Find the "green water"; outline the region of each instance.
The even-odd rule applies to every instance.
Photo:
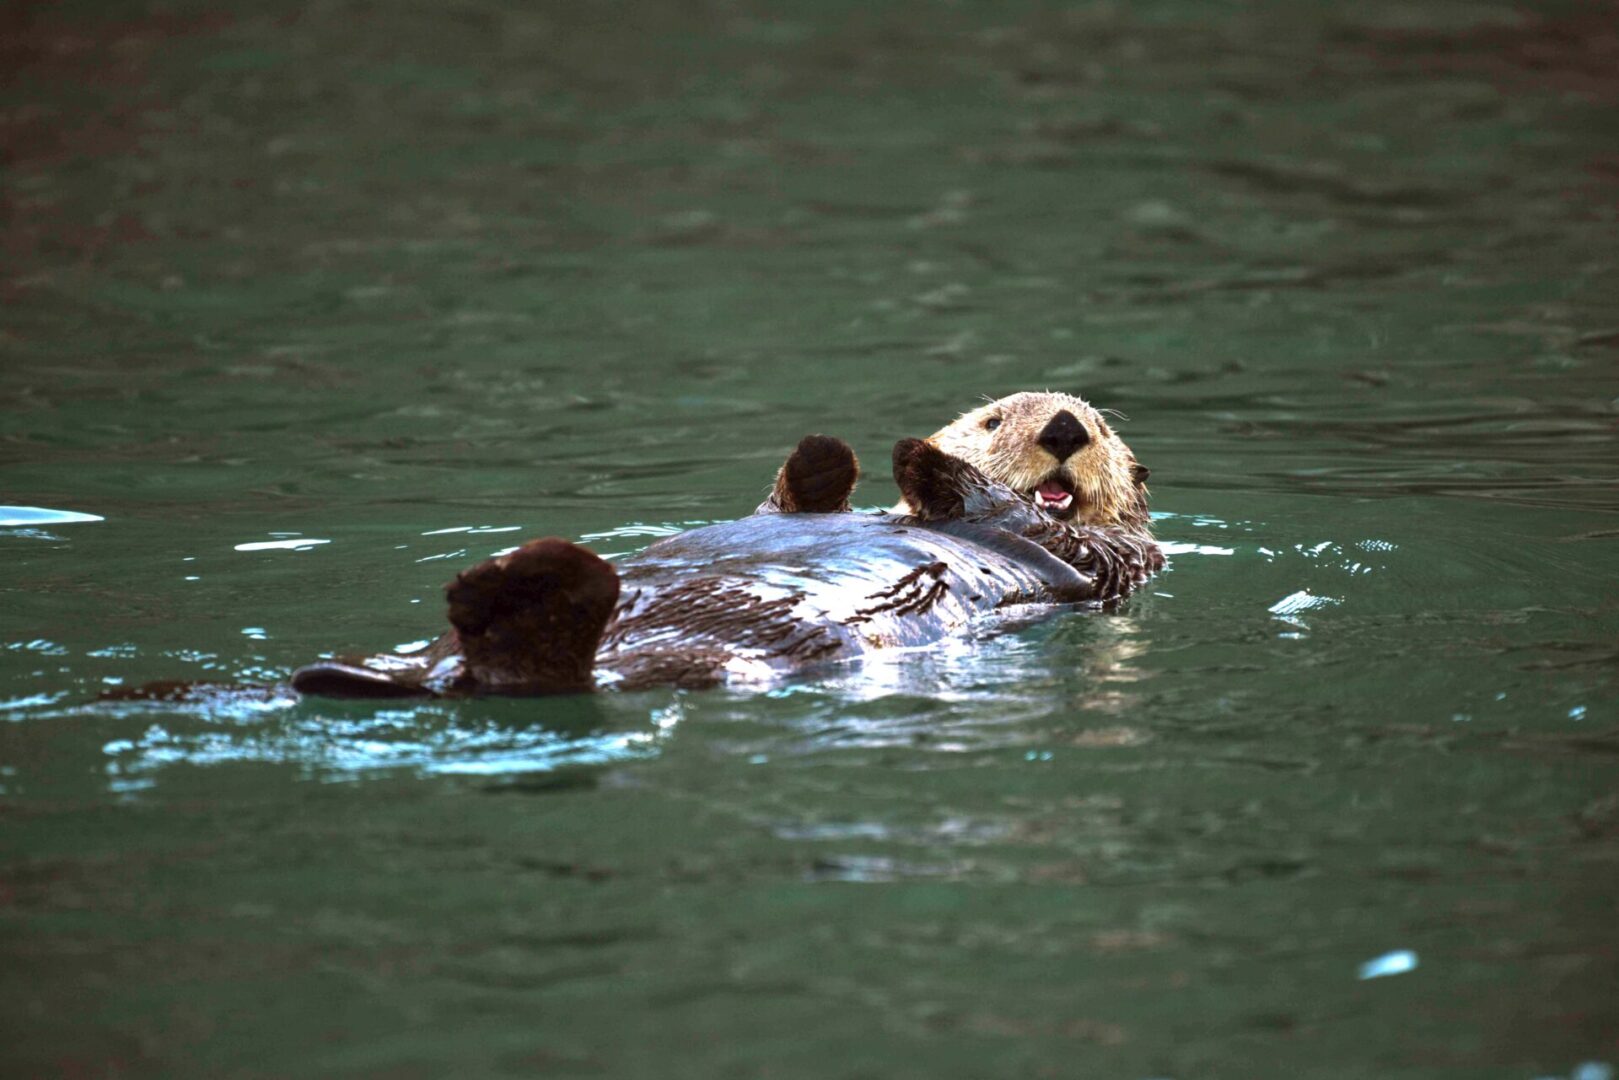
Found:
[[[1619,75],[1613,6],[1240,3],[756,3],[105,5],[72,0],[4,14],[0,283],[0,501],[104,518],[0,527],[0,1071],[9,1076],[1224,1077],[1603,1079],[1619,1060],[1619,352]],[[165,677],[273,682],[325,650],[402,646],[441,629],[441,586],[457,569],[533,535],[559,534],[621,556],[674,529],[747,514],[801,433],[841,434],[869,463],[859,502],[888,504],[887,449],[991,395],[1052,386],[1107,406],[1146,465],[1172,566],[1116,616],[1079,614],[762,693],[701,692],[395,706],[288,700],[214,708],[95,704],[100,689]]]

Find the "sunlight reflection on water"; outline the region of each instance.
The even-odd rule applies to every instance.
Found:
[[[0,527],[27,527],[32,526],[98,522],[105,521],[103,517],[93,514],[36,507],[22,506],[0,506]]]
[[[332,543],[329,539],[306,538],[296,538],[271,541],[248,542],[234,545],[234,550],[242,552],[277,550],[287,550],[298,551],[307,550],[315,546]]]
[[[523,526],[513,525],[515,526],[457,526],[425,531],[419,535],[426,536],[431,536],[451,534],[494,534],[512,532],[521,530]]]
[[[158,773],[173,766],[217,766],[249,763],[298,765],[313,780],[354,780],[386,770],[402,770],[418,774],[494,775],[552,770],[566,766],[616,763],[651,756],[664,730],[568,735],[541,727],[521,728],[455,723],[428,730],[413,710],[387,710],[362,719],[307,717],[261,726],[250,733],[239,730],[174,731],[175,724],[153,724],[136,738],[111,740],[102,747],[111,781],[153,780]]]
[[[1364,963],[1358,968],[1358,979],[1366,980],[1408,973],[1417,969],[1418,965],[1417,953],[1409,950],[1397,950],[1382,955]]]

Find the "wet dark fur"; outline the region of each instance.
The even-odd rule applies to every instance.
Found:
[[[1116,602],[1163,564],[1151,537],[1134,530],[1067,525],[1036,509],[1027,499],[922,440],[902,440],[893,451],[894,475],[912,514],[810,513],[796,507],[845,507],[857,473],[853,454],[840,441],[814,435],[803,441],[779,474],[770,499],[754,517],[669,537],[615,568],[560,538],[541,539],[463,573],[447,588],[453,630],[416,657],[318,663],[295,673],[294,688],[305,693],[352,693],[363,696],[394,692],[435,694],[572,692],[587,688],[597,676],[620,689],[664,685],[696,687],[776,677],[891,646],[924,644],[967,627],[975,617],[1018,603]]]

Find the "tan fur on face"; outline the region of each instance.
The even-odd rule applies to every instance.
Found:
[[[1064,518],[1079,524],[1102,526],[1127,526],[1145,531],[1149,525],[1144,478],[1147,472],[1138,465],[1133,454],[1093,406],[1073,395],[1049,392],[1022,392],[1005,397],[965,413],[927,440],[946,452],[974,465],[986,475],[1024,493],[1032,493],[1045,480],[1058,477],[1074,491],[1074,505]],[[1064,409],[1075,416],[1091,439],[1062,462],[1037,442],[1048,423]],[[1001,421],[993,430],[986,426],[992,419]]]

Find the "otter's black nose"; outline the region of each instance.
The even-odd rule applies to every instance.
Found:
[[[1069,411],[1061,410],[1051,419],[1039,435],[1037,443],[1060,461],[1065,461],[1072,453],[1090,442],[1090,435],[1082,423]]]

